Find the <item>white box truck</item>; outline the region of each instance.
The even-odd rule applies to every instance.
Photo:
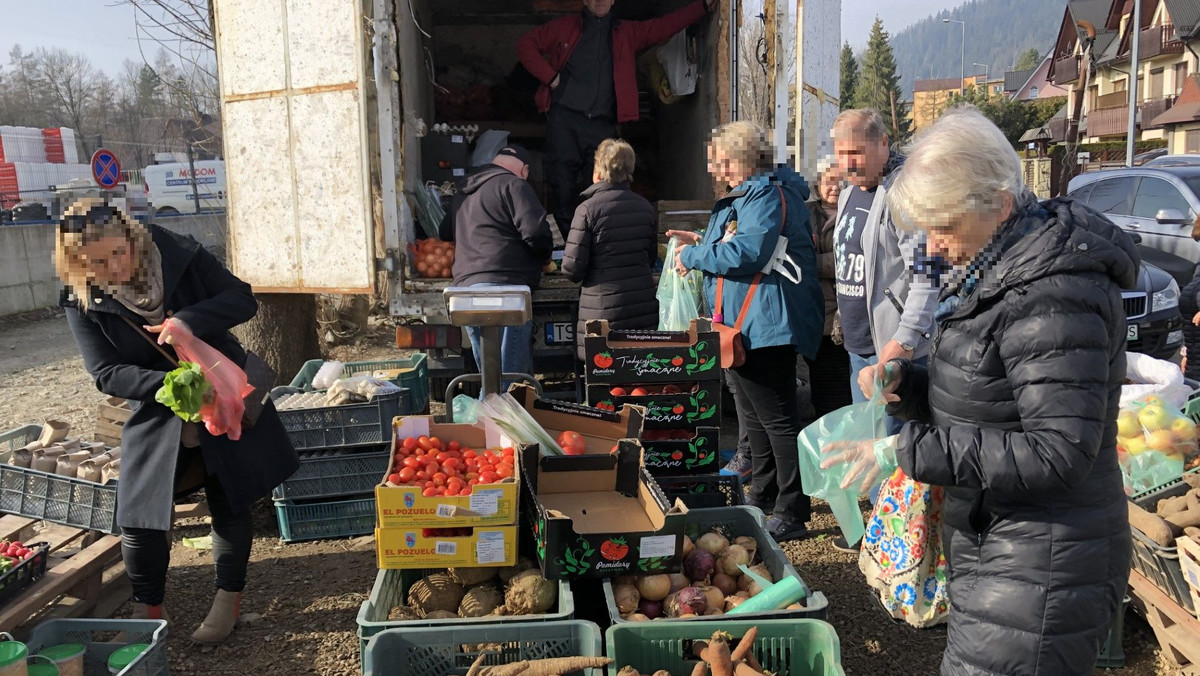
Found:
[[[416,277],[409,246],[424,234],[418,220],[417,192],[425,189],[429,162],[422,162],[422,138],[438,125],[508,131],[510,139],[538,152],[544,147],[545,119],[529,112],[534,92],[522,88],[515,43],[523,33],[562,14],[582,10],[581,0],[214,0],[214,11],[228,190],[229,259],[235,271],[262,293],[373,293],[385,279],[392,313],[434,327],[448,325],[442,292],[451,280]],[[722,0],[714,14],[688,31],[699,81],[695,92],[670,105],[660,104],[642,73],[639,78],[642,119],[618,130],[638,150],[639,176],[634,185],[654,200],[712,200],[712,183],[706,171],[705,141],[714,127],[738,117],[739,83],[761,68],[770,84],[762,90],[781,157],[809,175],[820,155],[831,151],[828,131],[837,111],[841,0]],[[534,295],[536,365],[540,373],[571,371],[578,288],[560,275],[548,274]],[[450,376],[474,365],[456,358],[454,330],[410,331],[430,354],[432,370]],[[632,0],[615,4],[618,18],[653,18],[684,6],[689,0]],[[746,43],[747,30],[759,25],[766,49]],[[480,87],[488,96],[479,106]]]

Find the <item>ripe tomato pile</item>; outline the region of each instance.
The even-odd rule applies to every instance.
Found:
[[[426,497],[441,496],[468,496],[475,485],[499,483],[514,476],[515,450],[511,447],[478,451],[460,446],[456,441],[444,442],[436,437],[407,437],[399,441],[394,452],[393,471],[386,479],[390,485],[423,487],[422,495]]]
[[[699,382],[691,385],[682,387],[674,384],[662,385],[644,385],[624,387],[617,386],[610,389],[610,395],[618,397],[637,397],[659,395],[672,395],[681,394],[685,392],[690,392],[694,393],[699,391]]]

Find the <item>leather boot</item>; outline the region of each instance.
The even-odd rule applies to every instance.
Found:
[[[162,620],[170,622],[170,617],[163,605],[150,605],[134,602],[131,619],[147,619]]]
[[[222,643],[227,639],[234,629],[240,614],[241,593],[218,589],[211,610],[201,625],[191,636],[193,642],[206,645],[214,645]]]

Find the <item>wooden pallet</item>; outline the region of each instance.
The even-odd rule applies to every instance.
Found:
[[[1165,594],[1152,581],[1133,569],[1130,573],[1130,585],[1134,594],[1142,603],[1146,620],[1153,630],[1163,653],[1172,663],[1180,667],[1185,675],[1200,676],[1200,620]]]
[[[0,539],[19,540],[23,542],[49,542],[51,550],[46,574],[17,597],[0,608],[0,627],[21,634],[41,622],[50,619],[78,617],[109,617],[130,599],[131,592],[128,576],[121,558],[120,537],[11,515],[0,517]],[[208,512],[205,505],[188,504],[175,507],[176,519],[206,516]]]
[[[109,446],[119,446],[124,424],[132,414],[127,401],[117,397],[108,397],[99,404],[97,418],[94,435],[94,439]]]

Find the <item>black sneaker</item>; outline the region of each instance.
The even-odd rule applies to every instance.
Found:
[[[795,521],[786,521],[781,518],[776,516],[771,516],[766,523],[766,530],[777,543],[792,540],[796,540],[806,538],[809,534],[807,527],[803,522]]]
[[[834,549],[843,552],[856,554],[860,552],[860,543],[857,542],[851,546],[843,535],[838,535],[831,540]]]
[[[750,476],[752,468],[752,460],[749,453],[737,452],[734,456],[725,466],[720,473],[723,475],[730,475],[742,477],[744,480]]]

